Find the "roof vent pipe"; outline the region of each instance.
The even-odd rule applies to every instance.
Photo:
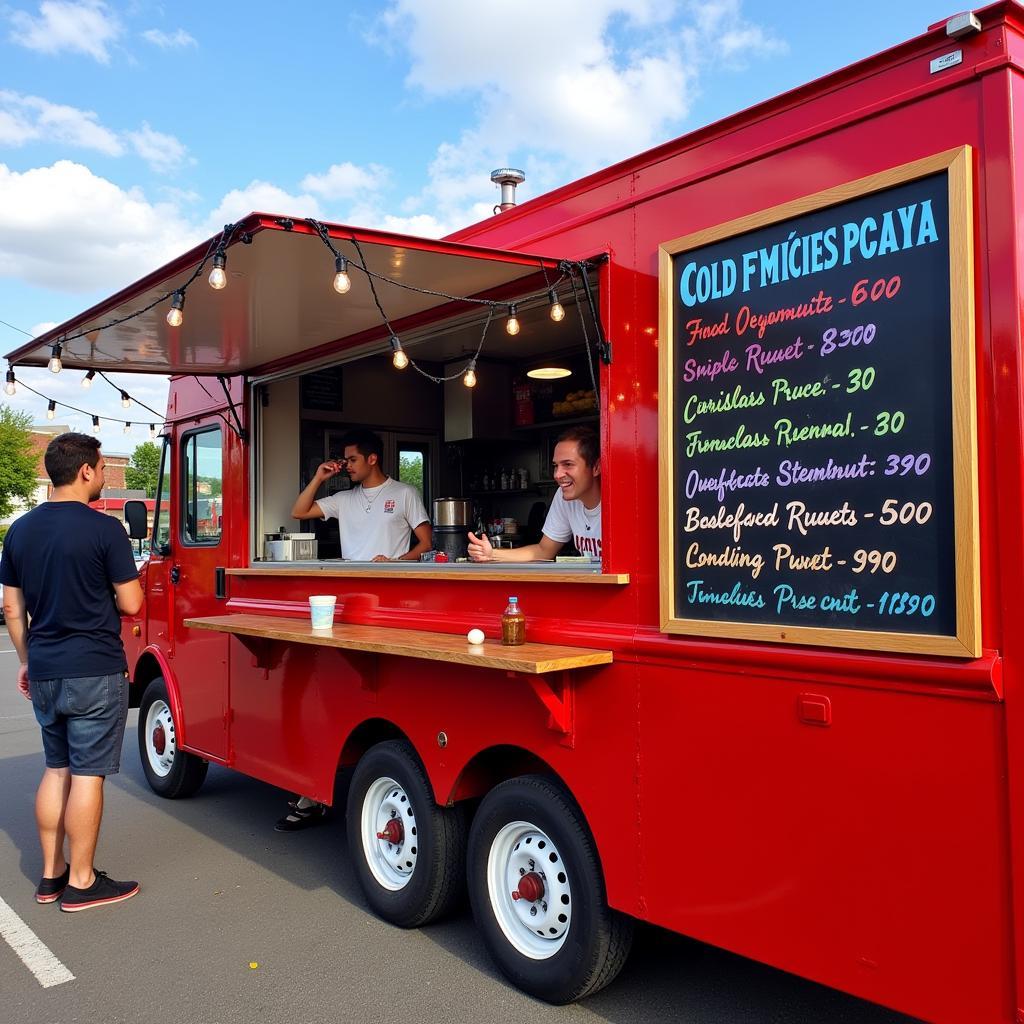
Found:
[[[512,209],[516,206],[515,195],[517,185],[525,181],[525,175],[523,171],[515,168],[500,168],[493,171],[490,176],[491,181],[501,186],[501,203],[495,206],[493,211],[495,214]]]

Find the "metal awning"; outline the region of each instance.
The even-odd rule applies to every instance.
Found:
[[[205,273],[187,287],[183,324],[175,329],[166,323],[170,298],[119,325],[108,325],[136,313],[184,285],[217,240],[213,238],[132,285],[6,355],[11,365],[45,366],[56,343],[61,342],[64,367],[169,374],[233,374],[267,370],[290,362],[299,354],[326,354],[386,333],[366,275],[359,270],[358,242],[369,270],[381,276],[374,281],[382,307],[397,331],[466,310],[466,304],[396,286],[401,282],[438,293],[509,301],[528,290],[543,290],[546,273],[552,282],[559,276],[557,259],[333,224],[325,225],[335,247],[348,259],[352,288],[341,296],[332,287],[336,267],[332,253],[308,222],[253,212],[235,227],[227,254],[227,287],[217,292],[206,283]]]

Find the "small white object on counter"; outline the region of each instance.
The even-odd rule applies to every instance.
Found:
[[[468,642],[472,645],[480,645],[484,643],[485,637],[484,631],[478,628],[474,628],[468,632],[467,637]]]

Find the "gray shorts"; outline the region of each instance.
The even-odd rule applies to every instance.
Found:
[[[41,727],[46,767],[51,768],[70,768],[73,775],[100,776],[115,774],[119,771],[120,757],[129,703],[128,683],[124,671],[108,675],[30,681],[30,690],[36,718]]]

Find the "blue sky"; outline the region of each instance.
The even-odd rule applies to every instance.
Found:
[[[0,354],[110,294],[254,208],[437,236],[489,215],[497,196],[488,178],[491,168],[511,164],[528,172],[519,198],[526,199],[913,37],[956,11],[939,0],[862,0],[854,5],[805,0],[517,0],[401,0],[293,5],[274,1],[168,4],[90,0],[0,1],[0,322]],[[18,375],[45,394],[96,413],[148,422],[150,414],[122,412],[118,393],[99,381],[87,392],[79,388],[80,374],[24,369]],[[161,411],[167,391],[163,378],[119,376],[120,385]],[[103,425],[106,450],[129,452],[149,435],[143,426],[128,436],[113,423]],[[45,403],[21,389],[8,403],[45,421]],[[90,420],[58,408],[56,420],[86,430]]]

